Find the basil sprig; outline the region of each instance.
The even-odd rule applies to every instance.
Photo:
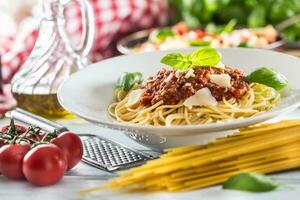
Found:
[[[170,28],[167,27],[163,28],[157,29],[151,32],[149,37],[150,41],[155,42],[162,42],[168,38],[168,37],[172,37],[175,36],[175,32]]]
[[[136,83],[138,84],[142,83],[143,79],[143,77],[142,73],[138,72],[128,73],[130,72],[125,72],[118,78],[116,86],[117,88],[121,88],[124,91],[128,92]]]
[[[286,77],[280,73],[275,71],[274,69],[267,67],[260,67],[244,78],[245,81],[249,82],[253,82],[263,84],[273,88],[277,91],[281,91],[284,88],[289,85],[288,81]]]
[[[210,46],[210,45],[212,41],[200,40],[191,40],[189,45],[192,46]]]
[[[242,42],[237,46],[240,47],[253,48],[254,48],[254,45],[248,42]]]
[[[216,24],[212,22],[208,23],[206,27],[205,26],[205,31],[209,33],[218,34],[225,33],[229,33],[233,31],[237,23],[237,20],[236,19],[232,19],[225,25],[216,25]]]
[[[168,65],[176,69],[178,69],[184,71],[188,70],[190,66],[197,67],[205,67],[209,66],[211,67],[216,65],[221,60],[221,56],[217,51],[216,49],[209,47],[204,47],[196,50],[191,54],[171,53],[166,55],[162,58],[160,62],[164,64]]]
[[[232,19],[224,26],[226,27],[224,27],[222,32],[229,33],[233,31],[235,26],[236,26],[237,22],[237,20],[236,19]]]
[[[230,189],[246,191],[255,192],[266,192],[271,191],[275,189],[279,186],[279,184],[270,178],[262,174],[254,173],[247,173],[243,172],[245,173],[240,173],[229,178],[223,185],[223,189]]]
[[[160,62],[164,64],[168,65],[176,69],[179,69],[185,71],[192,65],[191,56],[189,54],[172,53],[165,55]]]

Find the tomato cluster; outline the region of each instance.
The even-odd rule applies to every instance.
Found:
[[[79,136],[71,132],[67,132],[59,133],[55,132],[49,133],[44,132],[38,127],[26,127],[19,125],[15,125],[12,119],[10,124],[2,127],[0,134],[0,173],[1,173],[8,178],[13,179],[25,179],[34,185],[43,186],[54,184],[62,178],[65,172],[71,169],[78,164],[82,157],[83,153],[83,147]]]

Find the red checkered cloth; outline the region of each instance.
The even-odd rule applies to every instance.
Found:
[[[167,22],[168,10],[167,0],[90,0],[94,11],[95,19],[95,27],[96,31],[95,35],[95,39],[92,51],[90,55],[90,60],[93,62],[116,55],[115,45],[117,40],[129,33],[148,28],[163,25]],[[20,36],[0,37],[0,54],[2,54],[2,79],[5,83],[9,83],[11,79],[28,57],[33,47],[38,36],[38,23],[36,27],[21,33]],[[71,41],[80,41],[82,28],[81,18],[81,14],[79,5],[74,3],[69,5],[65,10],[66,24],[66,28]],[[4,98],[0,97],[0,110],[6,110],[7,105],[12,105],[10,101],[11,97]]]
[[[94,45],[90,57],[92,62],[98,61],[105,58],[115,55],[115,42],[123,36],[129,33],[139,30],[162,25],[166,23],[168,12],[167,0],[90,0],[94,10],[95,18],[95,24],[96,32]],[[10,37],[0,38],[0,51],[2,55],[2,77],[5,82],[9,82],[13,75],[27,58],[31,51],[38,35],[38,28],[28,31],[27,35],[23,36],[24,40],[16,40],[14,36]],[[78,4],[70,4],[65,11],[66,23],[66,28],[71,41],[79,41],[80,39],[82,27],[81,18],[81,13]]]

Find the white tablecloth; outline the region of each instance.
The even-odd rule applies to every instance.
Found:
[[[271,176],[284,185],[275,191],[264,193],[254,193],[226,190],[222,190],[220,186],[217,186],[190,192],[180,193],[123,194],[118,193],[114,191],[103,191],[84,196],[79,196],[77,193],[80,189],[89,188],[105,184],[108,178],[115,176],[115,174],[109,173],[103,171],[89,166],[81,162],[77,167],[66,174],[62,181],[55,185],[46,187],[36,187],[31,185],[25,181],[11,181],[0,175],[0,200],[33,200],[37,199],[46,200],[92,199],[103,200],[127,200],[131,199],[138,200],[192,200],[248,200],[263,200],[267,199],[272,200],[300,200],[300,169],[292,171],[280,173]],[[147,149],[138,144],[137,144],[119,132],[102,128],[100,128],[77,119],[66,119],[59,122],[79,133],[92,133],[107,137],[112,140],[119,142],[138,149],[148,150]],[[300,108],[292,113],[282,116],[277,119],[290,118],[300,118]],[[8,122],[5,120],[0,120],[1,124]]]

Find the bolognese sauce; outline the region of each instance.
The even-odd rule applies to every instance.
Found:
[[[180,72],[177,70],[160,69],[154,77],[149,77],[147,81],[143,84],[142,88],[144,89],[140,102],[141,104],[146,106],[155,104],[158,102],[162,101],[164,105],[174,105],[182,101],[195,94],[199,90],[206,87],[211,91],[212,96],[214,96],[217,101],[221,101],[224,96],[227,99],[233,97],[238,99],[242,97],[247,91],[249,87],[248,83],[243,80],[245,73],[238,69],[230,67],[219,68],[215,67],[194,67],[192,76],[187,76],[187,72]],[[231,87],[225,88],[211,81],[210,76],[210,75],[214,74],[228,74],[230,78]]]

